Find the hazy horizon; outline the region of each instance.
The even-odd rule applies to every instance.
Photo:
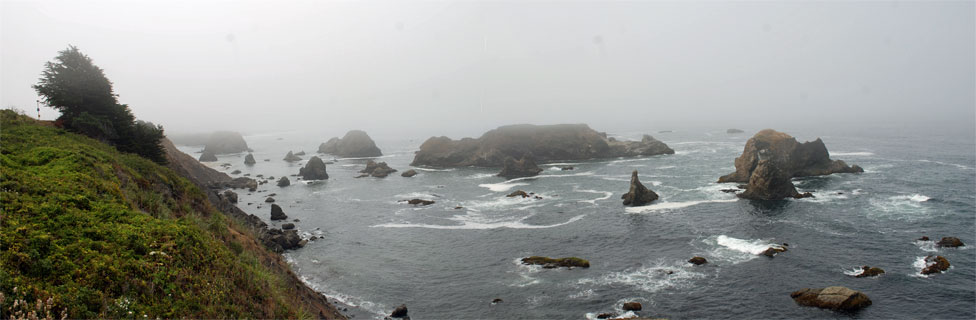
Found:
[[[252,134],[294,130],[340,132],[358,128],[376,135],[398,134],[472,136],[504,124],[586,123],[598,131],[677,130],[694,127],[741,128],[835,126],[920,125],[971,129],[976,121],[976,18],[974,2],[834,2],[824,3],[710,2],[405,3],[395,2],[227,2],[3,1],[2,6],[0,106],[20,108],[33,115],[37,95],[31,87],[40,76],[44,63],[71,44],[91,57],[113,83],[120,102],[128,104],[139,119],[160,123],[170,132],[238,131]],[[56,118],[56,111],[42,107],[42,118]]]

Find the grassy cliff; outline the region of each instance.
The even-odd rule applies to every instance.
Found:
[[[171,170],[135,155],[118,153],[115,148],[86,137],[49,126],[4,109],[0,114],[0,252],[0,318],[8,318],[15,312],[33,308],[36,300],[46,301],[58,318],[63,311],[68,318],[301,318],[331,316],[313,312],[302,300],[300,286],[281,261],[256,241],[252,232],[233,219],[217,211],[199,188]],[[16,300],[28,301],[32,306],[14,305]]]

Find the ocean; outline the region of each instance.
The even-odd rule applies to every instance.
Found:
[[[794,179],[799,192],[812,192],[816,198],[767,202],[743,200],[721,191],[736,185],[714,183],[720,176],[734,171],[733,163],[756,128],[737,135],[726,134],[724,128],[609,133],[621,139],[636,139],[648,132],[677,151],[675,155],[578,161],[541,165],[546,170],[537,177],[508,180],[494,176],[499,168],[415,168],[420,174],[411,178],[400,177],[425,137],[373,137],[385,155],[377,159],[401,171],[384,178],[355,178],[368,159],[339,159],[328,166],[329,180],[306,183],[290,176],[293,185],[279,189],[272,180],[253,193],[239,190],[241,208],[277,227],[264,200],[270,192],[303,235],[322,237],[284,255],[295,270],[308,284],[348,309],[347,314],[357,319],[383,318],[400,304],[407,304],[412,319],[595,319],[600,312],[624,314],[622,303],[635,300],[644,306],[636,315],[659,318],[865,318],[869,319],[976,318],[976,143],[972,130],[891,128],[795,130],[776,128],[804,141],[822,137],[833,158],[862,166],[866,172]],[[245,136],[258,164],[245,167],[242,155],[222,155],[212,166],[224,172],[278,177],[296,174],[303,163],[288,163],[281,160],[288,151],[307,151],[306,160],[331,136],[294,131]],[[842,285],[869,295],[874,304],[856,313],[841,313],[796,305],[790,297],[792,290]],[[628,190],[631,171],[638,170],[642,183],[659,194],[660,199],[645,207],[623,207],[620,196]],[[518,259],[535,255],[589,259],[591,268],[548,269],[520,264]],[[946,273],[924,276],[919,273],[926,255],[943,255],[953,265]],[[932,241],[916,241],[924,235],[936,240],[945,236],[959,237],[967,245],[960,248],[937,248]],[[863,264],[885,269],[885,275],[859,279],[851,276]],[[759,255],[769,244],[789,243],[789,250],[770,258]],[[437,201],[433,205],[416,207],[398,201],[415,198]],[[514,190],[536,193],[542,199],[505,197]],[[696,267],[686,261],[693,256],[705,257],[710,263]],[[184,146],[180,149],[198,158],[200,148]],[[559,170],[559,166],[574,166],[574,170]]]

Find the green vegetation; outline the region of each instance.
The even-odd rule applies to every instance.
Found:
[[[530,265],[541,265],[545,268],[553,268],[564,267],[571,268],[576,267],[589,268],[589,261],[587,260],[575,257],[557,258],[553,258],[538,256],[530,256],[532,257],[522,258],[522,263]]]
[[[271,256],[244,227],[214,209],[197,187],[167,168],[135,155],[120,153],[113,148],[90,138],[48,126],[8,110],[2,110],[0,116],[0,265],[0,319],[15,316],[14,301],[43,301],[56,317],[64,311],[69,318],[294,318],[309,315],[300,306],[293,287],[287,285],[285,276],[261,263]]]
[[[102,69],[94,65],[91,59],[73,46],[69,46],[66,50],[60,51],[55,61],[46,63],[40,82],[33,87],[48,105],[63,113],[57,120],[67,129],[113,145],[121,151],[138,154],[161,164],[166,164],[165,152],[160,142],[164,136],[162,127],[147,122],[137,121],[127,105],[118,103],[117,96]]]

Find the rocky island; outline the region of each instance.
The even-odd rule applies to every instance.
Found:
[[[416,153],[411,166],[448,167],[474,166],[487,167],[500,167],[504,165],[506,158],[520,159],[525,156],[531,156],[536,163],[543,163],[560,160],[577,160],[656,155],[675,153],[670,147],[648,135],[644,135],[641,141],[618,141],[583,124],[536,125],[522,124],[505,126],[488,131],[479,138],[466,138],[459,140],[453,140],[445,136],[428,138]]]
[[[350,130],[341,138],[334,137],[319,146],[317,153],[323,153],[330,154],[341,157],[377,157],[382,155],[381,150],[376,145],[366,132],[359,130]]]
[[[237,132],[225,131],[218,131],[211,134],[206,143],[204,148],[204,152],[212,152],[215,154],[230,154],[250,151],[245,140],[243,138],[241,134]]]

